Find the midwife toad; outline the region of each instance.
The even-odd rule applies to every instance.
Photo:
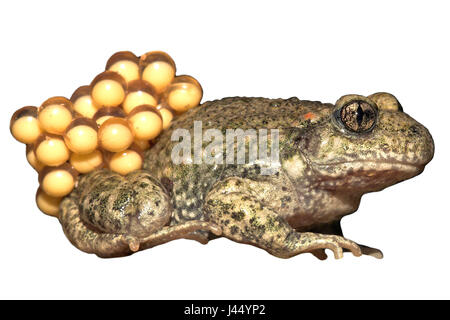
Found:
[[[82,176],[75,190],[61,202],[59,219],[68,238],[78,249],[104,257],[123,256],[179,238],[193,239],[205,243],[212,239],[222,236],[238,242],[255,245],[278,257],[287,258],[307,251],[322,259],[326,258],[325,249],[332,249],[336,258],[342,258],[343,250],[350,251],[356,256],[366,254],[381,258],[381,251],[358,244],[343,237],[340,225],[340,218],[357,211],[362,194],[380,190],[421,173],[433,156],[435,146],[428,130],[405,113],[395,97],[386,93],[378,93],[370,96],[348,95],[339,99],[335,105],[296,99],[230,98],[208,102],[183,114],[157,139],[155,145],[145,153],[144,170],[133,172],[125,177],[104,169]],[[179,141],[171,141],[172,134],[176,128],[185,128],[193,135],[195,121],[201,121],[203,129],[216,128],[223,132],[227,129],[279,129],[279,162],[257,162],[240,164],[174,163],[171,158],[172,150]],[[273,167],[273,175],[261,174],[263,167]]]

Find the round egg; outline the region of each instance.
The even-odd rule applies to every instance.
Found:
[[[34,149],[33,145],[27,145],[26,148],[26,156],[27,160],[32,167],[38,172],[40,172],[45,166],[44,164],[37,160],[34,150]]]
[[[44,134],[39,137],[34,145],[34,150],[37,160],[43,164],[49,166],[58,166],[66,162],[69,158],[70,152],[61,136],[49,134]]]
[[[139,64],[139,58],[135,56],[132,52],[128,51],[122,51],[116,53],[111,56],[107,62],[105,70],[109,71],[113,71],[118,73],[124,78],[126,82],[129,82],[140,79]]]
[[[141,140],[150,140],[156,138],[160,134],[163,129],[163,121],[161,115],[157,109],[149,105],[143,105],[134,109],[127,117],[134,135],[136,139]]]
[[[142,154],[135,148],[133,149],[128,149],[124,151],[113,154],[110,158],[108,163],[110,170],[118,173],[122,175],[125,175],[133,171],[138,170],[142,168],[143,160]]]
[[[140,80],[130,82],[128,88],[127,93],[122,105],[124,111],[128,114],[135,108],[141,105],[147,105],[156,106],[157,104],[158,97],[155,90],[148,82]]]
[[[189,76],[184,75],[182,76],[177,76],[170,85],[165,95],[165,101],[171,108],[177,112],[181,113],[186,111],[194,107],[198,106],[202,98],[203,92],[201,87],[197,80]]]
[[[66,130],[64,134],[64,140],[68,148],[75,153],[82,154],[87,154],[92,152],[96,149],[98,144],[97,141],[97,123],[93,120],[86,118],[78,118],[73,121]]]
[[[79,154],[73,153],[70,157],[70,163],[74,168],[76,170],[80,173],[84,174],[90,172],[94,170],[102,167],[104,162],[102,153],[100,150],[96,150],[88,154]]]
[[[157,109],[160,113],[162,117],[163,123],[163,128],[164,130],[168,128],[170,125],[174,117],[173,111],[170,110],[170,107],[169,107],[164,104],[159,104],[157,107]]]
[[[12,117],[10,123],[10,131],[14,138],[20,142],[28,144],[35,142],[36,140],[42,132],[42,131],[38,118],[38,111],[36,107],[31,106],[27,106],[20,109],[15,112]]]
[[[70,193],[73,189],[75,185],[76,177],[76,173],[69,164],[66,163],[58,167],[47,167],[40,173],[39,178],[40,185],[43,191],[50,196],[55,197],[62,197]]]
[[[81,86],[73,93],[70,100],[72,103],[74,111],[83,117],[92,118],[99,108],[94,102],[91,96],[91,86]]]
[[[94,114],[93,120],[98,124],[96,125],[100,126],[107,120],[113,117],[124,118],[127,116],[121,108],[113,107],[105,107],[100,109]]]
[[[125,97],[125,93],[127,87],[125,79],[117,73],[112,71],[105,71],[94,78],[91,84],[91,96],[94,102],[100,107],[116,107],[120,105],[123,101]]]
[[[112,117],[104,122],[100,127],[98,133],[98,138],[100,147],[107,151],[114,152],[120,152],[125,150],[133,143],[134,137],[128,121],[122,118]]]
[[[42,189],[43,188],[39,188],[36,194],[36,203],[39,209],[44,213],[51,216],[58,217],[59,211],[59,206],[62,199],[61,197],[53,197],[45,193]]]
[[[145,54],[141,56],[140,61],[141,79],[146,81],[152,85],[156,90],[158,92],[163,92],[175,77],[176,69],[175,63],[171,57],[167,53],[159,51],[154,51]]]
[[[72,105],[71,101],[64,97],[52,97],[47,100],[39,107],[38,112],[38,118],[41,126],[43,130],[49,133],[59,135],[63,134],[68,125],[70,124],[73,118],[72,111]]]

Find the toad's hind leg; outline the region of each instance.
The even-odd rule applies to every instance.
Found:
[[[79,212],[78,199],[75,193],[64,199],[61,204],[59,218],[64,232],[66,236],[73,245],[84,252],[97,254],[100,257],[116,257],[130,255],[139,248],[139,242],[135,238],[119,234],[104,233],[88,228],[86,224],[81,221]]]
[[[185,237],[192,232],[200,230],[220,235],[221,229],[212,223],[201,221],[191,221],[180,225],[169,226],[172,211],[169,198],[164,187],[145,170],[135,171],[123,177],[108,170],[100,170],[81,177],[77,186],[72,193],[61,202],[59,220],[68,239],[78,248],[83,251],[96,254],[101,257],[116,257],[125,255],[176,239]]]
[[[261,248],[278,257],[287,258],[303,253],[319,249],[332,249],[336,258],[341,258],[343,254],[343,248],[350,250],[356,256],[360,256],[361,252],[357,244],[340,236],[332,235],[326,235],[308,232],[301,233],[297,232],[281,217],[269,207],[264,205],[251,190],[250,184],[245,179],[235,178],[229,178],[218,183],[208,195],[203,209],[207,220],[217,224],[222,228],[223,236],[235,241],[254,245]]]
[[[138,239],[139,238],[124,235],[99,232],[88,227],[80,218],[76,195],[71,195],[63,200],[59,217],[65,234],[72,244],[81,250],[88,253],[94,253],[103,258],[117,257],[129,255],[137,251],[147,249],[177,239],[183,238],[195,231],[201,231],[210,232],[219,237],[222,232],[221,228],[214,223],[202,221],[190,221],[177,225],[164,227],[150,235],[144,238]]]
[[[312,232],[316,232],[326,234],[334,235],[343,236],[341,225],[341,219],[325,224],[319,225],[315,227],[310,230]],[[362,254],[365,255],[371,256],[378,259],[383,259],[383,254],[381,250],[367,246],[358,244],[361,249]],[[321,259],[326,259],[327,256],[323,250],[318,250],[312,253]],[[347,249],[343,251],[348,251]]]

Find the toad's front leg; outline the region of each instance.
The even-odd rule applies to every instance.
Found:
[[[123,177],[108,170],[101,170],[82,177],[77,187],[70,196],[65,198],[61,204],[59,219],[62,225],[64,232],[73,245],[81,250],[90,253],[94,253],[101,257],[115,257],[128,255],[134,252],[183,237],[194,231],[201,230],[210,231],[220,236],[221,229],[211,223],[199,221],[192,221],[181,225],[167,226],[171,216],[171,208],[169,199],[163,186],[146,171],[140,170]]]
[[[235,241],[255,245],[278,257],[287,258],[306,252],[315,252],[319,249],[329,249],[333,251],[336,258],[342,258],[344,249],[348,249],[356,256],[361,256],[361,250],[357,244],[340,236],[308,232],[297,232],[269,206],[264,204],[252,190],[251,185],[247,179],[236,178],[232,177],[218,183],[208,195],[204,207],[205,214],[208,220],[222,226],[223,236]]]

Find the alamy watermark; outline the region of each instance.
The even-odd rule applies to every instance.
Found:
[[[172,149],[171,158],[174,164],[212,164],[239,164],[260,165],[262,175],[270,175],[276,173],[281,164],[279,158],[279,129],[270,129],[270,139],[268,129],[225,129],[225,135],[222,130],[210,128],[203,132],[202,121],[194,121],[194,130],[192,138],[189,130],[180,128],[174,130],[171,137],[171,141],[179,141]]]

